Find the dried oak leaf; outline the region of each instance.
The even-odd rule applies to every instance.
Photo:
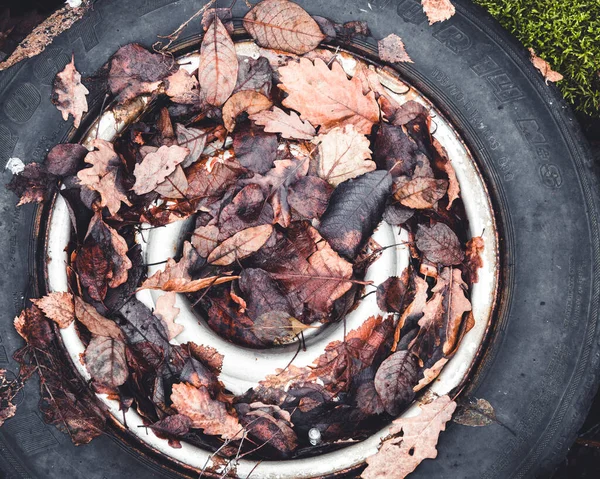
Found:
[[[417,383],[418,373],[418,365],[415,357],[410,351],[398,351],[386,358],[378,368],[374,380],[374,386],[380,398],[387,413],[393,416],[397,416],[414,398],[413,386]]]
[[[122,331],[116,323],[99,314],[95,308],[87,303],[77,296],[74,296],[75,314],[77,320],[83,324],[93,335],[97,336],[108,337],[122,342],[124,338]]]
[[[246,30],[260,46],[273,49],[286,51],[300,55],[315,49],[325,37],[321,31],[319,26],[307,12],[298,5],[287,0],[263,0],[254,6],[246,15],[243,20],[243,25]]]
[[[194,292],[212,286],[214,286],[235,280],[237,276],[225,276],[221,277],[215,276],[192,280],[189,270],[195,261],[198,254],[189,242],[185,241],[183,248],[183,257],[178,263],[172,258],[168,258],[164,271],[158,271],[141,284],[140,289],[156,289],[164,291],[170,291],[182,293],[187,292]]]
[[[81,76],[74,66],[74,54],[70,63],[66,65],[64,69],[56,75],[53,86],[52,101],[62,114],[63,120],[67,120],[70,114],[73,116],[75,129],[79,127],[83,114],[88,111],[88,106],[86,96],[90,92],[81,82]]]
[[[132,189],[136,194],[140,195],[148,193],[156,189],[157,186],[164,181],[166,177],[173,173],[178,165],[184,161],[190,153],[190,149],[180,146],[175,145],[171,146],[162,146],[156,151],[148,154],[143,158],[142,162],[136,165],[134,169],[134,174],[136,181]]]
[[[406,62],[413,63],[413,62],[405,50],[405,46],[401,38],[393,33],[378,41],[378,49],[381,60],[394,63],[399,62]]]
[[[349,258],[355,258],[359,251],[381,221],[387,198],[391,190],[392,180],[389,172],[377,170],[365,174],[357,178],[349,180],[339,185],[334,191],[330,198],[328,208],[322,216],[319,231],[324,238],[330,243],[333,249]]]
[[[49,151],[44,164],[48,172],[53,175],[64,177],[76,174],[80,166],[82,161],[89,151],[83,146],[79,144],[66,143],[56,145]]]
[[[273,110],[265,110],[255,114],[250,115],[250,119],[258,125],[264,126],[264,132],[279,133],[283,138],[292,139],[296,139],[311,140],[316,134],[314,127],[307,121],[302,121],[296,112],[292,111],[288,113],[277,107],[273,107]]]
[[[347,180],[376,169],[376,164],[370,160],[371,156],[370,143],[366,136],[358,132],[353,124],[342,127],[338,127],[316,137],[314,141],[319,147],[319,155],[317,167],[317,173],[319,177],[327,181],[335,187]]]
[[[360,79],[356,78],[349,79],[339,63],[333,62],[331,70],[323,60],[317,59],[313,62],[302,57],[298,63],[291,63],[279,69],[281,81],[280,88],[289,95],[281,102],[288,108],[298,111],[303,119],[314,125],[321,125],[321,132],[347,125],[354,125],[359,133],[369,134],[374,123],[379,122],[379,106],[372,91],[364,96]]]
[[[156,316],[164,322],[167,327],[168,337],[169,340],[173,339],[184,331],[184,326],[175,322],[175,318],[179,315],[180,308],[175,307],[176,297],[177,297],[175,292],[169,292],[162,295],[156,300],[154,314]]]
[[[266,224],[245,229],[237,233],[223,242],[212,251],[207,260],[211,264],[219,266],[225,266],[247,257],[259,250],[269,238],[273,231],[272,225]]]
[[[278,140],[276,135],[268,133],[252,125],[244,125],[237,130],[233,136],[233,147],[237,161],[244,167],[256,173],[263,175],[267,173],[273,166],[277,156]]]
[[[74,321],[74,310],[73,297],[70,293],[60,292],[53,292],[41,298],[37,299],[31,299],[32,303],[42,310],[46,316],[52,320],[62,329],[66,328]]]
[[[235,129],[237,116],[244,112],[250,115],[258,113],[271,107],[272,103],[271,100],[261,93],[250,90],[244,90],[233,94],[225,103],[222,110],[222,115],[224,124],[228,131],[232,131]]]
[[[405,269],[403,273],[400,277],[392,276],[387,279],[377,287],[376,295],[378,307],[383,311],[387,312],[400,313],[402,310],[404,303],[404,299],[407,293],[409,276],[408,269]]]
[[[7,186],[7,188],[15,193],[19,198],[18,206],[34,202],[40,203],[49,198],[51,193],[57,189],[56,176],[49,175],[44,166],[37,163],[26,164],[24,169],[19,173],[14,175]]]
[[[483,267],[483,260],[481,255],[485,247],[483,239],[481,236],[471,238],[466,244],[465,259],[466,277],[471,285],[478,282],[479,279],[478,274],[478,269]]]
[[[93,379],[103,385],[110,388],[115,388],[124,384],[128,377],[128,368],[125,353],[125,346],[122,342],[106,336],[93,336],[86,349],[84,356],[85,364]]]
[[[197,388],[189,384],[183,383],[173,385],[172,390],[171,399],[173,403],[173,407],[180,413],[188,417],[192,420],[192,427],[203,429],[205,434],[210,435],[218,435],[225,439],[233,439],[239,436],[243,429],[236,417],[228,413],[224,403],[211,398],[207,388],[203,387]]]
[[[123,104],[142,94],[154,92],[158,88],[165,77],[174,72],[178,65],[170,57],[150,52],[140,45],[135,43],[122,46],[112,58],[108,78],[108,84],[112,94],[116,95],[117,103]]]
[[[424,225],[419,225],[415,238],[417,247],[424,255],[429,260],[434,263],[438,263],[444,265],[455,265],[461,263],[464,258],[464,252],[462,251],[459,239],[449,226],[442,223],[438,223],[431,227]]]
[[[534,66],[543,76],[545,80],[546,84],[548,84],[548,81],[555,82],[561,81],[564,76],[559,73],[552,70],[548,62],[537,56],[532,48],[528,48],[531,56],[531,61]]]
[[[178,146],[188,148],[190,152],[183,162],[179,165],[183,168],[186,168],[190,166],[198,160],[204,150],[206,144],[208,133],[204,130],[190,127],[188,128],[181,124],[176,124],[175,128],[176,132]]]
[[[320,178],[312,176],[307,176],[301,178],[288,188],[287,200],[289,205],[292,209],[292,215],[293,219],[307,219],[320,218],[326,210],[328,205],[329,199],[334,190],[330,184]]]
[[[203,39],[200,52],[200,61],[198,69],[198,78],[203,99],[209,104],[215,106],[222,106],[231,95],[235,87],[239,67],[234,44],[219,17],[214,17],[213,21],[206,32]]]
[[[238,58],[239,64],[238,75],[234,93],[246,90],[252,90],[263,94],[268,97],[271,91],[273,71],[266,57],[260,57],[257,59],[246,57]]]
[[[448,189],[448,181],[424,177],[416,177],[410,180],[404,179],[394,193],[394,198],[400,202],[404,206],[415,209],[428,209],[435,208],[438,202],[446,193]]]
[[[450,19],[455,13],[455,6],[448,0],[420,0],[430,25],[432,25],[437,22],[441,22]]]
[[[76,174],[82,185],[100,193],[101,199],[100,206],[107,207],[111,215],[117,215],[123,201],[126,205],[131,205],[120,182],[120,177],[119,168],[121,165],[121,160],[114,149],[112,143],[101,139],[95,139],[91,144],[97,149],[87,154],[84,161],[93,166],[81,170]]]
[[[451,418],[457,404],[446,395],[437,398],[432,402],[424,405],[420,405],[421,411],[419,415],[415,417],[395,419],[390,427],[390,438],[383,441],[379,450],[376,454],[365,459],[368,465],[361,477],[365,479],[379,479],[383,477],[393,479],[402,479],[415,470],[424,459],[437,457],[436,447],[440,432],[445,430],[445,424]]]
[[[189,104],[197,104],[200,100],[200,94],[196,77],[181,67],[179,70],[169,76],[164,80],[165,86],[165,92],[171,99],[174,103]]]
[[[128,247],[126,240],[113,228],[106,224],[102,219],[102,212],[97,212],[90,222],[87,234],[85,240],[92,239],[101,247],[105,257],[108,259],[111,273],[109,277],[108,286],[111,288],[115,288],[126,282],[128,277],[128,272],[132,267],[132,263],[127,255]]]

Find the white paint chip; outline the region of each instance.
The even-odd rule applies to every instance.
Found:
[[[19,158],[13,157],[8,160],[6,164],[5,169],[10,170],[12,174],[18,174],[25,170],[25,165],[22,160],[19,159]]]

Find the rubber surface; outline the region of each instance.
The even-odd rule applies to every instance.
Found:
[[[598,324],[600,250],[598,220],[597,183],[593,177],[591,159],[574,118],[554,86],[548,86],[530,64],[527,52],[507,35],[485,12],[463,0],[455,0],[458,12],[451,20],[429,27],[418,0],[332,0],[325,2],[302,0],[297,2],[310,12],[336,21],[367,20],[375,39],[394,33],[401,36],[414,63],[400,70],[451,119],[463,135],[482,168],[500,216],[504,287],[491,346],[466,394],[492,403],[499,423],[475,429],[451,423],[440,438],[438,459],[424,461],[411,478],[471,478],[546,477],[564,456],[584,418],[597,386],[600,351]],[[98,0],[90,12],[43,53],[0,74],[0,165],[15,156],[27,162],[43,160],[49,148],[68,137],[73,122],[65,122],[50,101],[52,80],[74,52],[78,70],[85,76],[93,75],[121,45],[135,41],[150,47],[158,34],[169,34],[204,4],[196,0]],[[0,469],[6,478],[140,478],[179,477],[116,439],[104,436],[83,447],[73,447],[67,437],[41,421],[37,408],[37,384],[30,383],[20,398],[17,416],[0,428]],[[14,208],[16,197],[4,190],[0,197],[0,367],[16,370],[11,353],[22,344],[13,328],[12,319],[21,310],[26,296],[35,293],[30,274],[37,241],[31,239],[35,207]],[[87,82],[92,96],[104,97],[99,84]],[[201,27],[195,21],[183,35],[198,35]],[[237,2],[233,15],[244,15],[244,2]],[[4,171],[3,182],[8,182],[11,174]]]

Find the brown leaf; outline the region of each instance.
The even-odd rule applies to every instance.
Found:
[[[433,178],[421,177],[417,177],[400,183],[401,186],[394,192],[394,197],[404,206],[415,209],[425,209],[436,208],[437,203],[446,193],[448,189],[448,181],[444,180],[437,180]]]
[[[121,164],[121,160],[114,150],[112,143],[106,141],[101,139],[96,139],[91,143],[96,150],[87,154],[84,161],[93,167],[80,170],[76,175],[82,184],[101,194],[101,207],[107,207],[111,215],[116,215],[121,207],[121,201],[127,205],[131,205],[119,180],[119,168]]]
[[[287,93],[288,97],[283,100],[283,105],[300,112],[302,119],[322,127],[322,132],[347,125],[354,125],[359,133],[369,134],[373,124],[379,121],[379,108],[373,92],[363,95],[361,80],[357,78],[349,79],[339,63],[334,62],[331,69],[319,58],[314,62],[302,57],[298,63],[291,63],[279,69],[281,81],[280,88]]]
[[[247,57],[239,58],[239,65],[237,82],[233,93],[246,90],[252,90],[263,94],[268,97],[271,91],[273,71],[266,57],[260,57],[257,59]]]
[[[182,345],[188,347],[194,357],[210,368],[216,373],[220,372],[222,368],[224,356],[217,351],[216,349],[209,346],[202,345],[198,345],[193,342],[189,342]]]
[[[158,271],[144,282],[139,289],[156,289],[164,291],[185,292],[194,292],[208,287],[217,285],[232,281],[238,278],[237,276],[225,276],[221,277],[215,276],[192,280],[188,270],[195,260],[193,255],[199,256],[190,243],[186,241],[183,248],[183,257],[178,263],[172,258],[168,258],[164,271]]]
[[[22,389],[24,385],[22,378],[16,378],[12,381],[7,378],[7,371],[4,369],[0,369],[0,426],[2,426],[6,420],[14,416],[17,411],[17,406],[12,402]]]
[[[471,311],[471,304],[465,293],[469,290],[466,284],[462,279],[462,275],[460,270],[456,268],[445,268],[439,276],[448,283],[447,289],[445,292],[445,297],[446,309],[445,313],[446,333],[446,339],[443,346],[443,352],[447,357],[454,353],[458,345],[459,334],[463,316],[465,312]],[[444,289],[438,277],[439,288],[437,283],[432,290],[434,295]]]
[[[276,405],[265,404],[261,402],[255,402],[248,405],[243,403],[236,405],[241,424],[245,426],[248,432],[249,436],[260,444],[267,444],[278,451],[282,456],[287,457],[296,449],[298,442],[297,436],[293,429],[289,412]]]
[[[288,188],[288,195],[287,200],[290,206],[293,210],[292,216],[296,219],[307,219],[320,218],[327,208],[330,197],[333,191],[333,187],[324,180],[313,176],[307,176],[301,178]]]
[[[195,163],[187,170],[188,186],[187,196],[194,198],[216,198],[221,196],[229,187],[233,185],[238,177],[244,170],[240,164],[233,157],[231,150],[226,150],[220,152],[215,156],[209,158],[205,161],[199,161]]]
[[[481,236],[471,238],[466,244],[465,259],[466,276],[471,285],[478,282],[479,279],[478,274],[478,269],[483,267],[483,260],[481,255],[485,247],[483,239]]]
[[[455,13],[455,6],[448,0],[421,0],[423,10],[427,16],[430,26],[437,22],[441,22],[450,19]]]
[[[74,296],[75,312],[76,317],[93,335],[112,338],[118,341],[124,341],[124,337],[122,331],[116,323],[100,315],[94,307],[85,302],[77,296]]]
[[[180,165],[176,165],[175,171],[165,178],[165,181],[157,185],[154,191],[164,198],[177,199],[185,198],[185,194],[189,185],[185,173]]]
[[[431,227],[424,225],[419,225],[416,235],[416,246],[430,261],[444,265],[455,265],[461,263],[464,257],[458,238],[449,226],[442,223],[438,223]]]
[[[200,93],[197,78],[181,67],[179,70],[169,76],[165,80],[165,92],[171,99],[174,103],[189,104],[197,104],[200,100]]]
[[[121,385],[127,380],[128,374],[128,369],[125,354],[125,344],[110,337],[100,336],[94,336],[86,348],[84,357],[86,366],[93,379],[103,385],[111,388],[115,388]]]
[[[73,116],[75,129],[79,127],[83,114],[88,111],[88,106],[86,96],[90,92],[81,82],[81,74],[76,70],[74,62],[74,55],[72,55],[72,60],[61,72],[57,73],[55,80],[54,80],[52,101],[62,113],[63,120],[67,120],[70,114]]]
[[[57,186],[56,177],[48,174],[44,166],[37,163],[31,163],[26,165],[20,173],[14,175],[7,187],[17,195],[20,199],[17,205],[18,206],[34,202],[40,203],[47,200],[50,196],[52,192],[56,191]]]
[[[246,30],[260,46],[273,49],[286,51],[298,54],[303,54],[315,49],[325,37],[317,24],[308,13],[296,4],[287,0],[263,0],[254,6],[246,15],[243,20],[243,25]]]
[[[437,457],[436,447],[440,432],[445,430],[445,425],[456,408],[456,404],[448,395],[439,397],[432,402],[424,405],[420,405],[421,411],[417,417],[395,419],[390,428],[390,438],[383,441],[379,451],[366,459],[368,466],[362,474],[362,479],[379,479],[384,478],[402,479],[415,470],[424,459]]]
[[[200,61],[198,71],[198,78],[203,99],[209,104],[215,106],[221,106],[231,95],[235,87],[239,67],[234,44],[222,22],[217,16],[206,32],[203,39],[200,52]]]
[[[107,257],[100,246],[95,243],[84,245],[78,250],[75,262],[75,270],[77,271],[80,283],[87,291],[91,298],[97,301],[103,301],[107,293],[108,288],[108,284],[112,277],[111,266]]]
[[[376,164],[369,160],[371,157],[370,142],[364,135],[359,133],[353,125],[347,125],[343,127],[338,127],[316,137],[315,143],[319,145],[319,157],[317,169],[318,176],[327,181],[334,187],[347,180],[376,169]]]
[[[232,12],[231,8],[210,8],[205,11],[202,16],[201,23],[203,30],[206,32],[214,19],[215,15],[221,20],[229,33],[233,34],[234,29]]]
[[[108,78],[108,84],[111,91],[116,97],[118,103],[122,104],[142,94],[151,93],[159,87],[163,79],[175,70],[177,65],[170,57],[150,52],[140,45],[135,43],[125,45],[118,50],[112,58]]]
[[[480,427],[490,425],[498,422],[496,416],[494,409],[490,403],[486,400],[481,398],[474,401],[472,400],[465,404],[460,404],[456,413],[452,419],[454,422],[465,426],[476,427]]]
[[[175,128],[176,132],[178,145],[184,147],[188,148],[190,152],[184,161],[179,165],[183,168],[189,167],[199,159],[205,147],[208,134],[205,130],[194,128],[187,128],[181,124],[176,124]]]
[[[412,121],[420,115],[428,115],[428,109],[420,103],[413,100],[410,100],[400,105],[399,103],[393,102],[387,97],[381,96],[378,100],[387,120],[393,125],[397,126],[401,126]]]
[[[254,320],[271,311],[283,311],[288,313],[292,310],[285,296],[280,290],[276,282],[269,273],[261,269],[255,268],[245,268],[240,275],[239,286],[247,302],[246,311],[249,317]]]
[[[384,163],[387,170],[395,177],[402,175],[411,175],[417,162],[417,157],[418,147],[415,142],[411,140],[402,127],[382,123],[377,133],[373,150],[375,158],[379,161]]]
[[[62,329],[66,328],[74,321],[74,310],[73,297],[70,293],[58,292],[53,292],[39,299],[31,299],[32,303],[42,310],[47,317],[51,319]]]
[[[407,324],[412,326],[416,325],[418,320],[423,316],[423,311],[426,305],[428,294],[428,290],[429,286],[427,281],[418,276],[414,276],[414,294],[413,299],[406,309],[404,311],[399,321],[398,322],[394,337],[394,344],[391,351],[395,351],[400,337],[400,331]]]
[[[189,417],[192,421],[192,427],[203,429],[205,434],[212,435],[219,435],[224,439],[228,439],[241,438],[241,433],[243,429],[239,423],[237,418],[228,413],[224,403],[211,398],[208,391],[205,387],[196,388],[190,384],[181,383],[173,385],[173,391],[171,395],[173,406],[179,413]]]
[[[281,134],[283,138],[292,139],[298,139],[311,140],[316,134],[314,127],[307,121],[302,121],[296,112],[291,111],[289,114],[276,106],[271,110],[265,110],[255,114],[250,115],[250,119],[258,125],[264,126],[264,131],[272,133],[277,133]]]
[[[414,214],[413,210],[402,206],[396,202],[390,202],[386,207],[383,216],[383,220],[389,224],[393,226],[399,226],[403,224],[411,218]]]
[[[531,61],[535,68],[538,69],[543,76],[545,80],[546,84],[548,84],[548,81],[555,82],[561,81],[564,77],[559,73],[552,70],[548,62],[537,56],[532,48],[528,48],[531,56]]]
[[[404,299],[407,292],[409,276],[408,269],[405,269],[401,277],[392,276],[387,279],[377,287],[376,297],[378,306],[382,311],[400,313],[402,310],[404,303]]]
[[[207,258],[217,245],[218,241],[219,230],[217,226],[213,225],[197,227],[192,234],[191,245],[197,250],[199,255],[204,258]]]
[[[168,416],[149,426],[159,438],[164,438],[169,439],[169,445],[174,448],[181,448],[181,443],[176,438],[185,436],[189,431],[193,421],[187,416],[179,414],[173,414],[175,415]]]
[[[431,368],[428,368],[423,371],[423,377],[413,389],[414,392],[418,392],[438,377],[446,363],[448,362],[448,358],[444,357],[435,362]]]
[[[249,124],[245,124],[238,128],[233,137],[233,146],[236,158],[242,166],[254,172],[263,175],[269,171],[274,165],[274,161],[277,156],[277,150],[279,143],[276,135],[268,133],[255,126]]]
[[[260,186],[256,184],[250,184],[241,189],[228,205],[223,208],[219,217],[219,233],[218,240],[222,241],[245,229],[266,224],[270,224],[274,221],[272,208],[266,201],[268,199]]]
[[[382,61],[395,63],[398,62],[406,62],[413,63],[406,51],[405,46],[401,38],[393,33],[378,42],[379,55]]]
[[[89,151],[83,146],[79,144],[66,143],[56,145],[49,151],[44,164],[50,174],[64,177],[76,174],[80,166],[82,161]]]
[[[163,321],[167,325],[168,339],[171,340],[183,332],[184,326],[174,322],[175,318],[179,315],[180,309],[175,307],[176,297],[177,296],[175,292],[169,292],[162,295],[156,300],[155,306],[154,315]]]
[[[279,344],[296,336],[308,327],[295,318],[291,317],[289,313],[282,311],[272,310],[261,315],[254,321],[253,332],[262,341],[267,344]]]
[[[273,103],[266,96],[259,92],[248,90],[244,90],[233,94],[225,103],[222,110],[223,122],[228,131],[233,131],[236,125],[235,121],[238,115],[245,111],[249,115],[256,114],[271,107]]]
[[[387,413],[393,416],[397,416],[414,398],[413,386],[417,383],[418,371],[417,362],[413,354],[408,351],[399,351],[394,353],[385,359],[377,370],[374,380],[375,388],[380,398]]]
[[[140,195],[148,193],[154,190],[161,183],[165,180],[165,178],[175,171],[177,165],[183,162],[190,152],[190,149],[175,145],[171,146],[162,146],[155,152],[147,154],[141,162],[134,167],[134,174],[136,181],[132,189],[136,194]]]
[[[448,204],[446,208],[449,211],[454,201],[459,198],[460,190],[460,186],[454,169],[449,159],[445,148],[441,145],[437,139],[433,138],[433,145],[442,163],[442,167],[448,178]]]
[[[273,227],[268,224],[254,227],[248,228],[239,232],[216,247],[211,253],[208,258],[209,263],[220,266],[225,266],[251,255],[263,246],[273,232]]]

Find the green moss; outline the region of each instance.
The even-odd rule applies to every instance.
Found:
[[[489,11],[504,27],[512,33],[527,47],[532,47],[540,57],[548,61],[552,68],[563,75],[564,79],[557,84],[567,101],[573,104],[576,109],[593,117],[600,117],[600,0],[473,0]]]

